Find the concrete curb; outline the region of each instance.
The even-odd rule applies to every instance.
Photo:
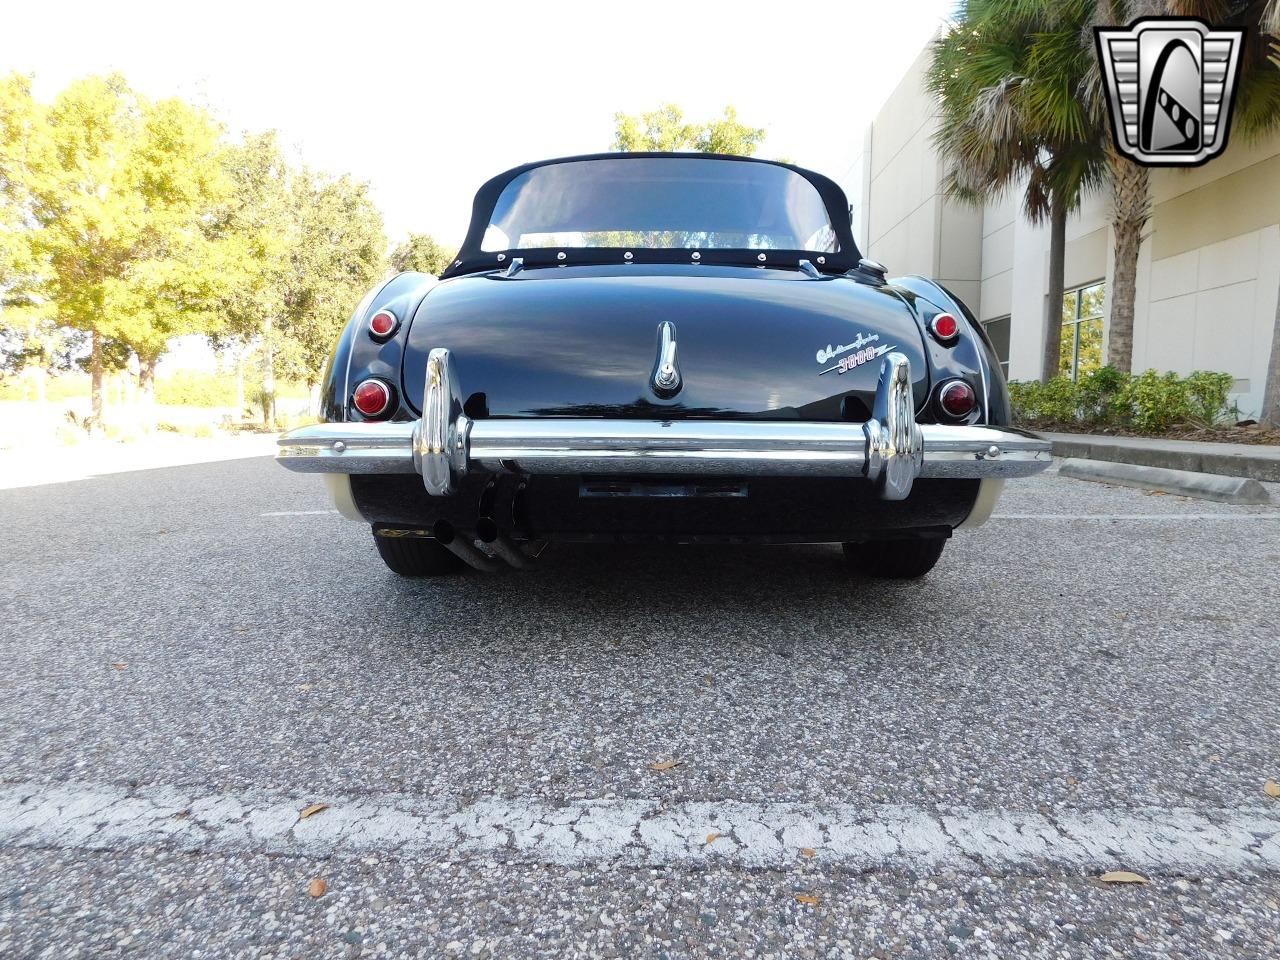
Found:
[[[1258,481],[1253,479],[1116,462],[1071,458],[1062,463],[1058,472],[1063,477],[1155,490],[1196,498],[1231,504],[1265,504],[1270,502],[1270,495]]]
[[[1249,478],[1262,481],[1280,482],[1280,446],[1187,441],[1168,439],[1051,433],[1042,433],[1053,445],[1052,453],[1055,457],[1110,461],[1170,469]]]

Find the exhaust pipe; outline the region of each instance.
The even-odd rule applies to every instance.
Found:
[[[437,520],[433,526],[432,533],[436,541],[473,568],[489,574],[500,568],[498,562],[484,553],[464,538],[459,538],[453,525],[444,520]]]
[[[495,521],[490,518],[482,518],[477,521],[476,533],[479,539],[492,549],[493,553],[514,568],[523,569],[530,565],[532,558],[522,549],[500,531]]]

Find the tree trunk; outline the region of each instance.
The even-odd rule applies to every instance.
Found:
[[[268,430],[274,430],[276,425],[274,356],[273,329],[272,321],[269,317],[264,319],[263,328],[264,351],[263,388],[263,407],[264,423]]]
[[[102,428],[104,409],[104,366],[102,350],[101,336],[95,328],[91,336],[91,354],[90,363],[91,385],[91,409],[89,427],[91,433],[98,433]]]
[[[243,416],[245,407],[244,374],[245,359],[243,352],[237,352],[235,359],[236,393],[236,411],[235,418],[238,423]]]
[[[1041,381],[1046,382],[1059,374],[1062,333],[1062,316],[1064,289],[1065,251],[1065,238],[1067,215],[1067,204],[1055,193],[1051,200],[1049,265],[1047,299],[1045,306],[1044,333],[1045,337]]]
[[[1278,298],[1275,323],[1265,384],[1262,406],[1258,419],[1261,423],[1274,427],[1280,427],[1280,288],[1277,292]]]
[[[1108,158],[1113,200],[1112,223],[1114,237],[1114,258],[1110,299],[1110,319],[1107,346],[1107,363],[1123,372],[1131,372],[1132,365],[1136,278],[1142,233],[1150,214],[1149,171],[1110,149]]]
[[[155,397],[155,375],[158,359],[140,359],[139,374],[139,384],[144,402],[154,403]]]
[[[154,432],[156,423],[155,408],[155,375],[159,357],[147,359],[139,356],[139,380],[142,414],[141,418],[143,428],[149,432]]]
[[[1114,263],[1110,313],[1110,324],[1107,345],[1107,364],[1123,372],[1132,372],[1133,358],[1133,332],[1137,265],[1141,240],[1141,225],[1128,221],[1117,221],[1113,224],[1115,239]]]

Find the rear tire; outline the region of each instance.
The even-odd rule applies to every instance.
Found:
[[[465,565],[461,559],[434,540],[415,537],[401,537],[380,535],[375,531],[374,538],[380,557],[391,571],[403,577],[425,577],[446,575],[458,572]]]
[[[946,544],[946,540],[942,538],[924,538],[920,539],[886,540],[842,544],[846,560],[859,575],[872,578],[895,579],[917,579],[929,573],[938,561]]]

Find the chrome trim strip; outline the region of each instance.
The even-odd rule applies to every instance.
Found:
[[[876,484],[885,500],[905,500],[916,477],[973,478],[1026,476],[1043,470],[1052,462],[1050,442],[1018,429],[915,423],[909,360],[893,351],[883,360],[872,418],[864,424],[779,421],[644,420],[561,418],[471,420],[462,413],[462,401],[449,350],[437,347],[429,353],[422,420],[414,422],[324,424],[298,429],[280,438],[277,456],[287,468],[302,472],[341,473],[420,472],[428,495],[449,496],[469,468],[532,474],[631,474],[654,473],[733,476],[862,476]]]
[[[536,473],[656,473],[722,475],[862,475],[865,462],[865,442],[860,425],[780,422],[776,423],[721,421],[656,421],[543,419],[503,421],[475,421],[470,434],[471,461],[488,470]]]
[[[1029,432],[1006,427],[943,425],[922,425],[924,456],[919,476],[927,477],[970,478],[1028,476],[1042,471],[1052,464],[1051,442]]]
[[[277,458],[285,468],[300,472],[329,473],[415,473],[413,442],[414,422],[355,422],[350,423],[325,423],[298,428],[278,438]]]
[[[628,474],[659,473],[746,476],[868,476],[864,424],[842,423],[556,419],[552,420],[485,420],[470,422],[468,468],[545,474]],[[285,467],[299,472],[338,473],[415,473],[414,449],[415,422],[324,424],[301,428],[279,439],[278,458]],[[1050,442],[1010,428],[919,424],[922,446],[919,476],[961,478],[1028,476],[1046,469],[1051,463]]]

